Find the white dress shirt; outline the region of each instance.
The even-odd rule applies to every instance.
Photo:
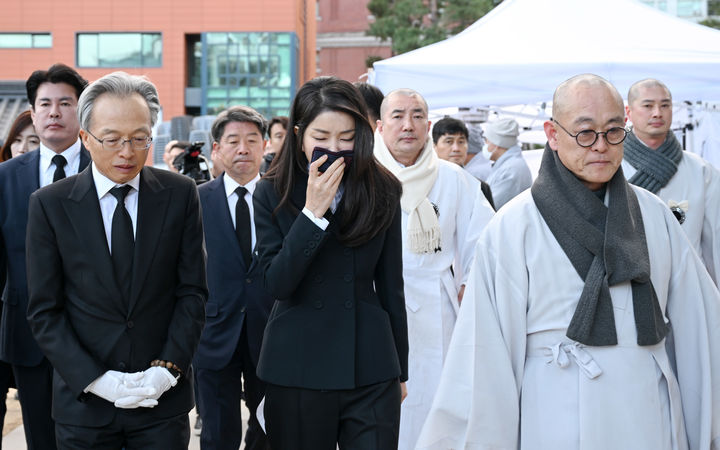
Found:
[[[40,187],[46,186],[52,183],[54,174],[56,167],[52,160],[55,155],[61,155],[66,159],[67,163],[64,168],[65,173],[67,177],[77,174],[79,170],[81,143],[79,137],[76,142],[61,153],[57,153],[40,143],[40,164],[39,168],[40,180]]]
[[[116,186],[121,186],[109,179],[99,171],[93,161],[92,166],[93,177],[100,205],[105,233],[109,250],[112,251],[111,233],[112,219],[117,204],[117,200],[109,191]],[[139,187],[140,173],[127,183],[133,188],[128,193],[125,198],[125,206],[131,218],[133,229],[133,235],[136,236]]]
[[[225,173],[223,175],[223,183],[225,187],[225,191],[229,210],[232,221],[233,228],[236,228],[236,205],[238,200],[238,196],[235,192],[235,189],[241,185]],[[256,185],[260,178],[259,174],[249,182],[243,186],[247,191],[243,199],[248,205],[250,215],[251,233],[251,248],[254,250],[256,242],[256,238],[254,218],[254,211],[252,197]]]

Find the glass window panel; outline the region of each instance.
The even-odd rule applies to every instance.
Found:
[[[205,38],[207,43],[208,92],[207,105],[209,110],[217,108],[221,96],[226,95],[226,104],[248,104],[263,113],[270,114],[278,111],[287,112],[293,94],[291,90],[297,71],[293,64],[294,56],[291,49],[294,41],[292,33],[208,33]],[[276,45],[281,40],[283,45]]]
[[[96,67],[99,65],[98,58],[98,36],[95,34],[80,34],[77,38],[77,62],[79,67]]]
[[[33,34],[33,47],[38,48],[52,48],[52,35],[48,33],[49,34]]]
[[[0,48],[32,48],[32,34],[26,33],[2,33],[0,36]]]
[[[158,33],[87,33],[78,35],[77,39],[78,55],[78,67],[159,67],[162,63],[162,35]]]
[[[114,33],[110,34],[99,34],[100,62],[100,67],[136,67],[141,65],[141,47],[142,49],[141,35],[137,34],[123,33]]]
[[[160,67],[162,64],[162,41],[161,34],[158,33],[154,34],[142,34],[142,67]]]
[[[697,17],[701,16],[702,12],[702,6],[700,1],[696,0],[678,0],[677,5],[677,15],[681,17]]]

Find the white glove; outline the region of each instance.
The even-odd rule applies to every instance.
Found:
[[[142,386],[146,388],[151,388],[154,390],[154,394],[147,395],[144,397],[156,400],[165,392],[177,384],[177,380],[166,367],[154,366],[144,371],[144,375],[142,379]]]
[[[145,383],[140,384],[145,375],[143,372],[127,373],[109,370],[92,382],[84,391],[90,392],[110,402],[114,403],[119,399],[125,397],[134,396],[146,398],[153,396],[157,393],[154,387]]]
[[[138,396],[130,396],[126,397],[122,397],[114,402],[115,407],[125,409],[134,409],[140,407],[146,407],[151,408],[157,405],[158,401],[155,399]]]

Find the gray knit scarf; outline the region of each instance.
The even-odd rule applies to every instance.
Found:
[[[633,184],[644,188],[655,194],[666,185],[676,173],[682,157],[682,148],[671,129],[669,130],[666,138],[662,145],[656,150],[651,149],[639,140],[632,131],[628,133],[624,145],[624,157],[637,171],[628,181]]]
[[[631,280],[633,303],[638,346],[658,344],[668,332],[650,277],[650,264],[642,216],[636,196],[626,181],[620,167],[608,184],[609,202],[608,207],[575,177],[560,161],[556,153],[546,145],[538,177],[532,186],[531,191],[536,206],[566,255],[585,284],[567,332],[569,338],[590,346],[617,345],[617,338],[609,287]]]

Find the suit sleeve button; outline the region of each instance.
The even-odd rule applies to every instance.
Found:
[[[347,300],[344,305],[346,307],[344,308],[351,309],[353,306],[353,302],[351,300]]]
[[[128,321],[127,323],[127,327],[131,329],[134,327],[134,322],[132,321]]]
[[[126,368],[126,364],[123,362],[119,362],[118,367],[121,371],[124,371]]]
[[[310,251],[309,249],[305,249],[303,252],[303,253],[306,257],[310,256]]]
[[[246,278],[246,282],[247,284],[251,284],[252,282],[252,278]]]
[[[313,233],[315,234],[313,235],[316,240],[319,240],[321,238],[321,234],[319,232],[315,232],[317,233]]]

